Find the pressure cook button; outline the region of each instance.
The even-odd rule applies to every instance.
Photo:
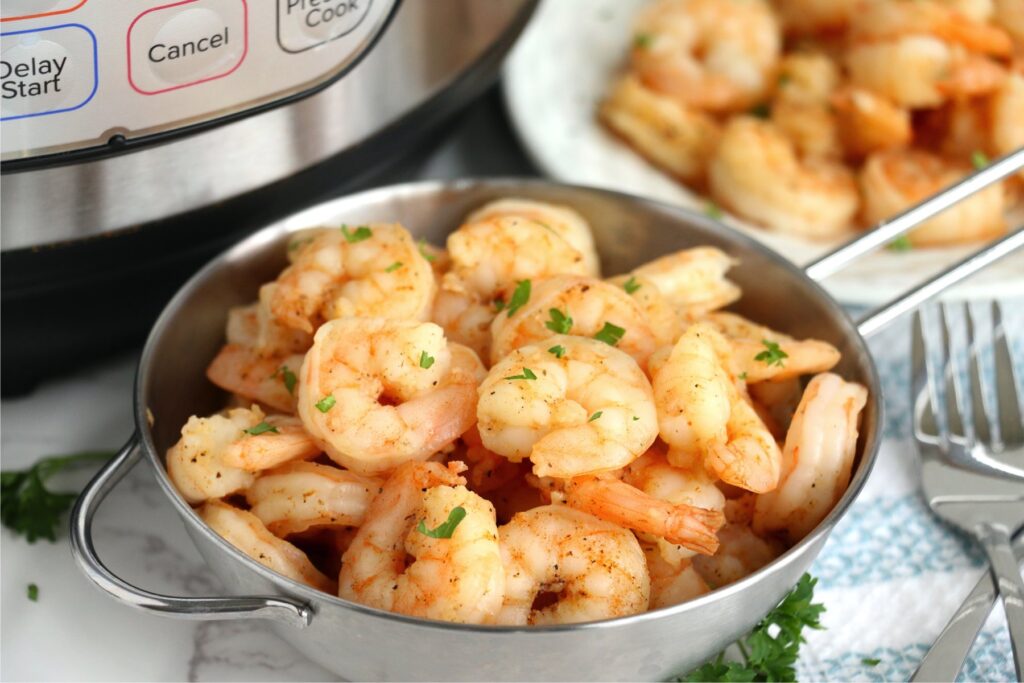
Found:
[[[237,69],[245,58],[248,47],[247,5],[245,0],[188,0],[147,10],[137,17],[128,29],[128,77],[133,88],[140,93],[151,95],[194,85],[226,76]]]
[[[341,37],[353,31],[363,20],[369,12],[372,0],[277,0],[278,20],[278,43],[284,51],[292,53],[301,52]]]
[[[91,30],[79,24],[67,24],[46,28],[0,33],[0,121],[71,111],[82,107],[94,97],[98,85],[96,39]]]

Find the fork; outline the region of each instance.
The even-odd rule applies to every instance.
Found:
[[[1024,679],[1024,584],[1010,544],[1011,537],[1024,525],[1024,482],[1019,469],[994,456],[1013,456],[1024,441],[1024,419],[1021,415],[1013,369],[999,304],[994,301],[991,308],[992,336],[997,381],[993,384],[980,365],[980,350],[975,340],[975,322],[965,306],[971,391],[966,393],[954,364],[947,304],[939,307],[942,331],[939,372],[930,372],[921,315],[915,312],[912,344],[914,419],[914,434],[920,456],[923,494],[934,514],[976,539],[986,552],[1007,619],[1018,679]],[[994,406],[986,397],[994,393],[997,397]],[[940,400],[939,384],[944,386],[944,401]]]

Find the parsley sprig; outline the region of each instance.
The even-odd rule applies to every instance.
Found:
[[[550,320],[544,323],[546,328],[558,334],[568,334],[573,324],[573,319],[566,313],[562,313],[558,308],[551,308],[549,311]]]
[[[0,521],[16,533],[25,535],[30,544],[42,537],[56,542],[56,530],[62,516],[71,506],[78,494],[69,492],[53,492],[46,488],[45,482],[55,474],[70,467],[87,462],[102,462],[110,459],[115,453],[107,451],[92,451],[68,455],[44,458],[26,470],[0,472]]]
[[[465,517],[467,513],[465,509],[461,506],[457,506],[451,510],[446,521],[440,524],[434,529],[428,529],[425,524],[425,520],[420,520],[416,530],[422,534],[429,537],[439,539],[450,539],[460,523]]]
[[[783,367],[785,359],[789,357],[787,353],[783,351],[778,343],[764,338],[762,342],[766,350],[755,355],[754,360],[763,362],[770,367],[773,366]]]
[[[368,239],[372,237],[372,230],[367,226],[358,226],[354,231],[350,231],[347,225],[341,225],[341,232],[348,243],[357,243]]]
[[[517,282],[514,292],[510,298],[506,308],[507,314],[510,317],[515,314],[518,310],[528,302],[530,298],[532,285],[530,280],[526,279]]]
[[[819,619],[825,608],[822,604],[813,602],[813,591],[818,580],[805,573],[793,589],[778,606],[766,615],[750,634],[737,643],[743,661],[724,661],[724,653],[678,680],[691,681],[794,681],[796,677],[795,665],[799,654],[799,647],[805,640],[802,634],[804,628],[823,629]]]
[[[616,346],[621,340],[626,331],[625,329],[609,322],[605,322],[603,327],[594,335],[594,339],[601,341],[612,346]]]

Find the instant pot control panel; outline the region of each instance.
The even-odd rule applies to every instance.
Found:
[[[207,125],[316,91],[345,73],[369,49],[395,9],[396,0],[183,0],[158,2],[143,0],[3,0],[0,30],[0,146],[5,167],[64,152],[103,152]]]

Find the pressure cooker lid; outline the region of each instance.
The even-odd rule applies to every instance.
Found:
[[[0,118],[5,131],[0,142],[5,171],[59,161],[77,160],[172,137],[244,116],[312,94],[345,74],[369,50],[394,13],[397,0],[191,0],[136,2],[113,0],[3,0],[0,39]]]

